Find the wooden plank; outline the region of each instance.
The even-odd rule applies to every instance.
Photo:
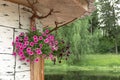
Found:
[[[12,43],[13,39],[13,29],[9,28],[7,28],[0,26],[0,53],[5,53],[12,54],[13,50],[13,47],[11,43]],[[0,21],[1,21],[1,20],[0,19]],[[9,34],[9,35],[8,36],[8,34]]]
[[[14,28],[19,28],[19,18],[18,5],[13,3],[7,2],[3,0],[0,0],[0,25],[7,26]]]

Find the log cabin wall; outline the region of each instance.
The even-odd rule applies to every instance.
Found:
[[[30,22],[29,18],[33,15],[32,14],[25,10],[23,9],[26,7],[19,5],[8,2],[4,1],[5,0],[0,0],[0,80],[30,80],[30,70],[29,63],[23,62],[20,61],[18,57],[15,58],[12,54],[14,50],[13,49],[12,44],[11,44],[15,37],[16,36],[21,32],[27,32],[27,28],[28,30],[30,26]],[[40,22],[37,20],[36,24],[38,29],[42,30]],[[26,9],[28,9],[27,7]]]

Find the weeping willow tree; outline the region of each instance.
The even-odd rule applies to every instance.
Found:
[[[91,34],[91,32],[89,32],[89,28],[91,24],[90,25],[89,20],[92,18],[90,17],[85,17],[87,18],[80,19],[69,25],[64,26],[64,27],[59,29],[57,32],[57,36],[62,38],[68,43],[70,43],[72,56],[69,56],[72,58],[70,58],[73,63],[74,63],[80,59],[80,55],[85,54],[94,53],[97,49],[97,47],[99,43],[99,37],[100,33],[99,30],[96,29],[94,32],[94,33]]]

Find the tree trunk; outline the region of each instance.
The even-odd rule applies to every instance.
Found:
[[[34,63],[36,62],[31,62],[30,65],[31,72],[29,73],[31,73],[30,77],[31,75],[31,80],[44,80],[44,59],[41,55],[40,60],[41,61]]]
[[[118,47],[116,39],[115,41],[115,51],[117,55],[118,53]]]

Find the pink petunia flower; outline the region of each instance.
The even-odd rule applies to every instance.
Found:
[[[28,41],[28,36],[25,36],[24,39],[24,41]]]
[[[25,58],[25,55],[23,54],[20,55],[21,58]]]
[[[34,42],[30,42],[30,46],[33,47],[34,46]]]
[[[52,61],[53,59],[53,54],[50,53],[49,57]]]
[[[19,47],[20,46],[16,45],[15,48],[18,49]]]
[[[24,49],[28,46],[24,44],[23,47]]]
[[[12,55],[16,56],[16,51],[15,53],[14,51]]]
[[[36,62],[37,62],[41,59],[37,58],[33,61]]]
[[[14,46],[14,44],[16,43],[12,42],[12,46]]]
[[[16,37],[16,42],[19,42],[19,37]]]
[[[23,51],[19,51],[18,54],[20,56],[24,54],[24,52]]]
[[[54,36],[52,35],[48,37],[51,39],[49,40],[54,41]]]
[[[44,41],[45,43],[49,43],[49,39],[47,37]]]
[[[27,54],[32,55],[35,53],[31,51]]]
[[[23,45],[23,43],[19,43],[19,47],[22,47]]]
[[[55,41],[55,45],[58,45],[58,41]]]
[[[34,42],[37,43],[38,42],[38,38],[34,39]]]
[[[46,36],[47,34],[46,33],[42,33],[42,36]]]
[[[20,59],[21,61],[25,60],[25,57]]]
[[[21,31],[20,36],[24,36],[24,33],[22,32]]]
[[[58,46],[53,46],[51,47],[52,51],[57,51],[58,50]]]
[[[32,31],[36,31],[36,28],[34,27],[33,26]]]
[[[37,39],[38,37],[39,36],[35,35],[34,34],[33,39]]]
[[[42,48],[43,44],[39,44],[40,48]]]
[[[27,52],[31,52],[31,48],[29,46],[26,50]]]
[[[25,49],[22,47],[20,47],[19,50],[22,51]]]
[[[29,58],[28,60],[27,58],[26,62],[30,62]]]
[[[39,40],[42,40],[44,38],[41,36],[39,36]]]
[[[48,35],[49,31],[48,29],[44,31],[46,32],[44,33],[47,33]]]
[[[25,41],[24,44],[25,45],[29,45],[29,41]]]
[[[34,51],[38,54],[42,54],[42,53],[41,49],[38,48]]]
[[[49,45],[51,46],[55,45],[51,42],[49,42]]]

